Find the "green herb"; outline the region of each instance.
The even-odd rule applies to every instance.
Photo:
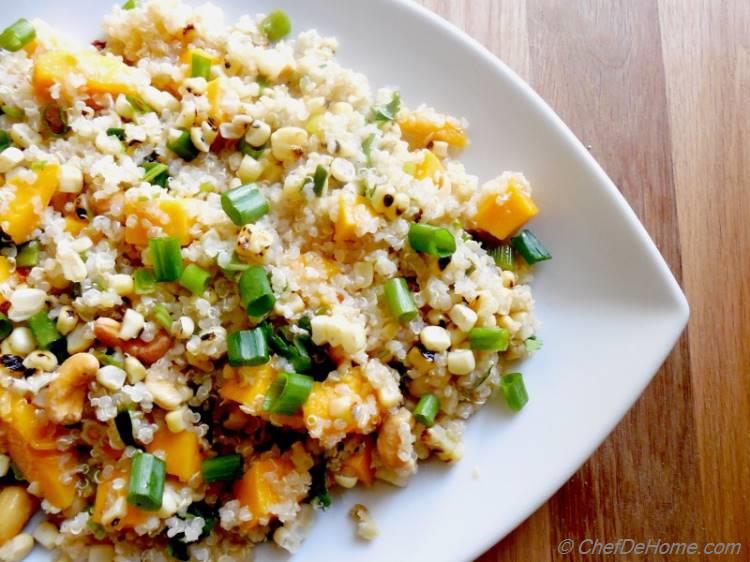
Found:
[[[319,197],[322,196],[327,188],[328,180],[328,172],[322,165],[318,165],[315,170],[314,174],[312,178],[313,186],[313,191],[315,195]]]
[[[373,114],[373,118],[375,122],[382,123],[393,121],[395,120],[396,116],[400,109],[401,101],[399,92],[395,92],[389,102],[385,105],[374,109]]]
[[[147,162],[140,165],[145,171],[143,178],[144,181],[153,185],[157,185],[163,188],[167,188],[167,182],[169,178],[168,168],[166,164],[154,162]]]
[[[362,149],[364,154],[366,158],[366,163],[367,167],[371,167],[372,165],[371,155],[372,147],[375,139],[375,135],[376,134],[372,133],[366,137],[362,143]]]

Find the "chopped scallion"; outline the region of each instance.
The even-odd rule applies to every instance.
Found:
[[[241,275],[239,281],[239,290],[241,302],[246,309],[249,316],[256,317],[262,316],[274,308],[275,298],[266,270],[261,266],[255,265],[250,265]]]
[[[0,130],[0,153],[11,145],[11,141],[10,137],[6,131],[1,129]]]
[[[396,116],[400,109],[401,101],[399,92],[395,92],[392,97],[389,103],[374,109],[373,116],[374,122],[383,123],[395,120]]]
[[[4,105],[0,108],[4,114],[8,117],[12,119],[20,119],[24,116],[24,112],[21,108],[14,106]]]
[[[4,339],[11,333],[13,329],[13,325],[12,323],[5,314],[0,312],[0,340]]]
[[[157,324],[170,333],[173,321],[171,315],[167,309],[163,304],[158,304],[154,306],[152,313],[153,317]]]
[[[151,454],[140,452],[132,458],[127,497],[127,502],[142,510],[149,511],[156,511],[161,508],[166,477],[166,465],[163,460]]]
[[[124,128],[117,128],[113,127],[106,130],[106,134],[109,136],[113,136],[117,138],[122,141],[124,141],[126,137]]]
[[[212,62],[211,58],[197,52],[193,52],[191,56],[191,77],[201,77],[208,81],[209,81]]]
[[[157,282],[153,271],[145,268],[139,268],[134,273],[134,292],[139,295],[147,294],[152,292],[155,290]]]
[[[528,403],[528,394],[521,373],[510,373],[502,376],[500,380],[500,387],[507,404],[510,409],[514,411],[519,411]]]
[[[436,395],[429,393],[421,397],[414,411],[414,416],[417,421],[426,427],[430,427],[434,424],[435,418],[438,412],[440,404]]]
[[[408,238],[410,245],[415,251],[432,255],[442,258],[452,255],[456,249],[456,243],[453,234],[447,229],[426,224],[412,223],[409,229]]]
[[[184,269],[179,280],[179,284],[190,291],[195,295],[203,295],[208,287],[211,277],[211,273],[195,264],[189,264]]]
[[[193,160],[199,155],[199,150],[194,145],[192,141],[190,131],[184,130],[175,138],[167,142],[167,148],[179,156],[179,157],[188,162]]]
[[[32,267],[37,265],[39,261],[40,243],[36,240],[32,240],[20,246],[16,258],[16,265],[19,267]]]
[[[266,147],[254,147],[247,143],[243,137],[238,144],[238,148],[242,154],[250,156],[256,160],[260,160],[266,150]]]
[[[221,197],[221,204],[223,209],[235,225],[241,226],[256,221],[269,211],[269,206],[267,201],[264,196],[255,184],[244,184],[223,193]]]
[[[270,41],[274,42],[280,40],[291,32],[291,22],[289,16],[282,10],[277,9],[270,12],[261,22],[260,27],[262,31]]]
[[[313,182],[313,191],[316,196],[321,197],[325,192],[327,187],[328,181],[328,173],[326,169],[322,165],[318,165],[315,170],[314,174],[312,178]]]
[[[154,111],[152,107],[142,100],[140,97],[132,95],[126,95],[126,99],[130,104],[133,108],[136,113],[143,114],[148,113]]]
[[[228,361],[231,366],[254,366],[264,364],[269,361],[269,354],[265,331],[259,327],[254,329],[232,332],[227,339]]]
[[[498,267],[505,271],[512,271],[515,269],[514,252],[512,246],[509,244],[503,244],[488,251],[488,253],[493,259]]]
[[[530,230],[525,229],[515,237],[511,238],[511,243],[513,247],[524,259],[529,265],[533,265],[539,262],[551,259],[551,256],[549,252]]]
[[[141,165],[145,171],[143,178],[145,182],[165,188],[167,187],[167,182],[169,177],[168,168],[166,164],[155,162],[146,162]]]
[[[385,299],[392,314],[398,321],[403,323],[408,322],[415,318],[418,312],[413,296],[404,278],[392,278],[385,283],[384,289]]]
[[[172,237],[162,237],[149,240],[149,248],[152,261],[154,265],[154,273],[156,281],[177,281],[182,273],[182,259],[179,241]]]
[[[46,350],[56,341],[62,338],[56,327],[54,322],[50,319],[46,311],[42,310],[30,317],[28,321],[28,326],[39,348]]]
[[[309,396],[312,389],[313,382],[313,378],[309,376],[296,373],[280,373],[271,385],[266,395],[262,410],[273,414],[292,415],[297,413]]]
[[[203,480],[208,483],[219,481],[232,480],[236,479],[242,471],[242,457],[238,454],[231,454],[211,458],[202,462],[201,469]]]
[[[5,29],[0,35],[0,47],[13,52],[20,50],[35,39],[36,35],[35,27],[25,18],[21,18]]]
[[[495,327],[475,327],[470,330],[468,335],[470,347],[473,350],[498,352],[507,350],[509,343],[509,332],[503,328]]]

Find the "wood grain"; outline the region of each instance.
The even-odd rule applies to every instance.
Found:
[[[483,562],[499,561],[608,560],[607,556],[560,555],[556,548],[562,539],[607,541],[628,538],[640,541],[746,542],[733,560],[750,560],[750,262],[750,168],[750,1],[638,0],[560,2],[556,0],[419,0],[423,4],[457,25],[492,50],[538,91],[591,150],[639,216],[688,295],[693,314],[687,330],[643,396],[595,454],[557,494],[508,537],[479,559]],[[702,560],[701,555],[677,557],[649,555],[623,560]]]

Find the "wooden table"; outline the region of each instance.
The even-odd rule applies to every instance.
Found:
[[[419,0],[484,44],[533,86],[591,150],[639,216],[687,294],[692,316],[687,330],[640,400],[594,455],[557,494],[509,536],[484,555],[480,561],[613,560],[605,556],[560,555],[556,547],[564,538],[611,540],[621,539],[699,542],[744,541],[742,553],[729,559],[750,561],[750,0]],[[697,560],[701,557],[620,556],[622,560]]]

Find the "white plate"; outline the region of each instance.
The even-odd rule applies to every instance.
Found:
[[[382,486],[368,492],[346,493],[335,498],[335,507],[319,516],[297,560],[405,560],[455,561],[473,558],[503,537],[552,495],[592,453],[641,393],[674,344],[689,318],[686,299],[636,216],[604,172],[564,124],[531,89],[484,48],[441,19],[414,3],[395,0],[325,0],[301,2],[290,0],[217,0],[230,20],[242,14],[283,6],[291,15],[296,32],[313,27],[340,38],[339,60],[367,75],[374,86],[398,86],[409,106],[424,101],[443,111],[469,119],[471,146],[463,157],[469,171],[486,180],[507,169],[523,171],[532,183],[541,212],[531,227],[548,246],[554,258],[538,267],[534,288],[545,348],[522,366],[531,401],[520,414],[510,415],[499,402],[488,404],[467,426],[465,459],[452,467],[436,462],[423,466],[405,490]],[[4,4],[4,22],[23,16],[37,16],[87,41],[100,34],[100,21],[110,2],[29,0]],[[356,540],[347,512],[354,502],[367,503],[380,529],[380,536],[370,544]],[[259,559],[286,559],[266,548]]]

